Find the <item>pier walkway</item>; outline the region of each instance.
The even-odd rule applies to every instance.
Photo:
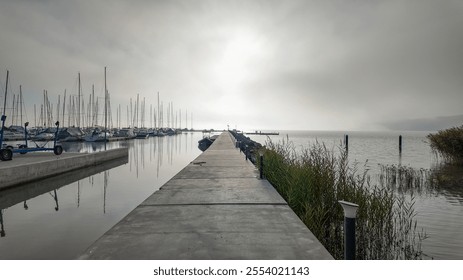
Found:
[[[258,179],[258,173],[254,166],[236,149],[231,134],[224,131],[209,148],[112,228],[87,249],[80,259],[203,259],[217,260],[224,259],[332,259],[332,257],[289,207],[268,181]]]

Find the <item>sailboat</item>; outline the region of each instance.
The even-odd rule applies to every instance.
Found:
[[[111,135],[109,132],[103,130],[98,127],[96,127],[91,134],[86,135],[84,139],[88,142],[103,142],[108,141]]]
[[[95,127],[92,132],[92,133],[88,135],[85,137],[85,141],[90,142],[108,142],[110,137],[112,137],[112,135],[109,131],[107,127],[108,108],[109,102],[108,98],[109,98],[107,89],[106,80],[106,67],[104,68],[105,86],[105,108],[104,112],[105,126],[103,130],[99,127]],[[105,147],[106,149],[106,144]]]

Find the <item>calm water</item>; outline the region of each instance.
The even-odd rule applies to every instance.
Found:
[[[349,149],[348,156],[350,162],[357,162],[360,171],[365,164],[372,178],[379,170],[378,164],[407,166],[418,169],[434,169],[440,166],[438,159],[432,151],[426,138],[429,132],[347,132],[305,131],[283,131],[277,136],[250,135],[251,139],[264,144],[269,138],[275,142],[282,141],[287,135],[297,148],[307,147],[316,141],[325,143],[327,147],[332,149],[336,152],[343,142],[345,133],[349,134]],[[417,214],[418,227],[423,227],[429,237],[423,241],[422,248],[424,252],[429,258],[440,259],[463,259],[463,179],[463,168],[454,168],[448,173],[455,175],[460,178],[457,184],[449,186],[440,186],[435,189],[415,192],[415,210]],[[399,154],[398,145],[400,133],[403,137],[403,146],[402,155]],[[452,169],[444,166],[443,168]]]
[[[129,162],[120,161],[95,168],[89,168],[31,186],[24,186],[0,193],[0,206],[5,236],[0,238],[0,259],[75,259],[92,243],[201,153],[197,146],[197,141],[202,138],[202,133],[190,133],[170,137],[142,139],[109,143],[108,148],[129,146]],[[463,187],[458,185],[419,193],[415,204],[419,226],[425,229],[429,237],[423,244],[424,253],[435,259],[463,259]],[[400,164],[417,168],[434,168],[437,162],[427,143],[424,132],[403,133],[403,151],[400,157],[398,151],[398,133],[358,132],[349,132],[349,158],[351,162],[357,161],[361,167],[367,161],[366,167],[373,173],[377,170],[378,164]],[[342,143],[344,132],[327,132],[287,131],[271,137],[275,142],[283,139],[287,134],[297,147],[306,146],[313,141],[317,140],[336,150]],[[94,152],[102,149],[104,144],[88,143],[65,144],[65,150],[75,152]],[[267,136],[251,135],[253,139],[265,145]]]
[[[41,193],[31,193],[31,187],[16,188],[9,191],[0,193],[0,207],[2,214],[5,236],[0,238],[0,259],[75,259],[93,242],[108,230],[201,153],[197,146],[197,141],[202,138],[202,133],[187,133],[169,137],[130,140],[125,142],[109,142],[108,148],[129,146],[129,162],[120,161],[111,164],[114,166],[105,166],[78,171],[33,187]],[[101,143],[66,143],[64,151],[81,152],[92,152],[100,150],[105,146]],[[72,182],[74,178],[79,181]]]

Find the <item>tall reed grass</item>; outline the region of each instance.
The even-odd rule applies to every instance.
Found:
[[[385,165],[379,164],[380,171],[378,177],[378,182],[381,187],[396,191],[398,194],[407,193],[413,195],[416,193],[420,195],[433,190],[438,186],[435,179],[435,171],[422,168],[416,169],[408,166],[394,165]]]
[[[293,210],[314,234],[335,259],[343,259],[344,255],[343,234],[343,211],[338,201],[343,200],[359,204],[356,226],[356,259],[422,259],[421,241],[426,235],[422,232],[418,231],[413,208],[415,198],[397,195],[393,191],[377,186],[371,186],[367,171],[359,174],[356,168],[349,165],[346,152],[342,150],[336,154],[323,144],[318,142],[307,148],[297,152],[292,142],[288,140],[276,143],[269,140],[264,151],[264,173],[266,178],[277,190],[288,203]]]
[[[431,148],[436,152],[448,162],[455,163],[463,166],[463,125],[459,127],[454,127],[447,129],[438,131],[438,132],[433,134],[429,134],[427,137],[430,141]]]

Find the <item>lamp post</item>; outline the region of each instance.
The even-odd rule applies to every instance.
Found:
[[[339,202],[343,208],[344,214],[344,244],[345,248],[344,252],[344,256],[346,260],[355,260],[355,224],[356,216],[358,205],[350,202],[342,201],[342,200],[337,202]]]

